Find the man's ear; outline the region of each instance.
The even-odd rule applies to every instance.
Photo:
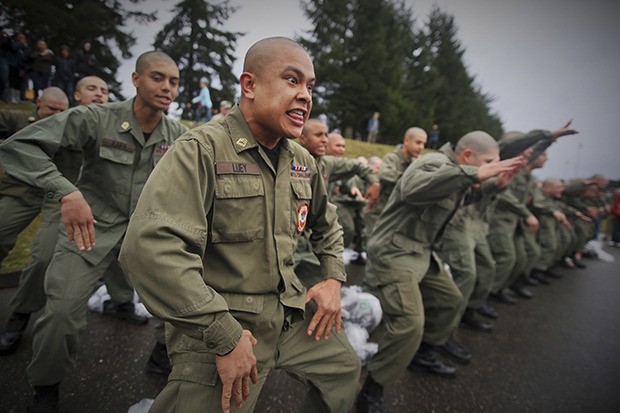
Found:
[[[139,75],[137,72],[132,72],[132,76],[131,74],[132,79],[132,83],[135,88],[137,88],[138,87]]]
[[[463,150],[461,154],[465,164],[469,165],[470,164],[473,153],[473,150],[467,148]]]
[[[249,99],[254,99],[255,95],[255,89],[254,74],[247,72],[243,72],[240,77],[240,85],[242,96]]]

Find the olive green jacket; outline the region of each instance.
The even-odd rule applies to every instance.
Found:
[[[477,176],[478,168],[470,166],[457,164],[452,148],[447,143],[437,152],[421,156],[408,167],[396,185],[374,228],[368,243],[368,252],[374,268],[387,268],[385,272],[378,276],[379,280],[368,280],[372,284],[378,282],[391,282],[389,269],[391,265],[402,265],[415,271],[421,278],[428,269],[434,245],[439,241],[448,222],[462,203],[465,195],[475,183],[479,182]]]
[[[338,225],[335,207],[328,203],[324,180],[314,158],[298,144],[288,140],[282,141],[277,170],[254,138],[239,108],[235,107],[227,116],[192,130],[179,139],[162,160],[147,183],[131,221],[120,253],[120,262],[149,310],[173,325],[173,336],[201,345],[204,351],[221,355],[234,349],[242,334],[242,326],[230,311],[241,312],[250,316],[260,314],[267,296],[276,296],[284,306],[294,309],[292,321],[300,319],[305,307],[305,289],[294,272],[294,253],[298,239],[305,228],[313,229],[310,239],[314,251],[321,263],[322,277],[346,281],[342,257],[343,251],[342,228]],[[176,352],[184,344],[174,341],[171,351]],[[257,329],[282,327],[260,325]]]
[[[69,243],[64,232],[58,241],[69,249],[79,253],[92,264],[97,264],[122,238],[146,180],[167,149],[186,129],[182,124],[164,117],[146,142],[133,113],[133,99],[125,101],[103,105],[80,106],[41,120],[23,129],[0,145],[0,161],[10,176],[29,185],[43,189],[46,197],[58,201],[66,195],[79,189],[90,206],[95,220],[96,244],[90,252],[81,252],[74,243]],[[81,150],[85,156],[81,175],[76,184],[62,174],[52,160],[61,148]]]

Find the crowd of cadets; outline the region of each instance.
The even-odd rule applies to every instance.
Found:
[[[92,42],[88,40],[83,41],[81,45],[75,48],[77,52],[73,53],[71,46],[63,45],[56,51],[49,49],[45,39],[40,38],[33,42],[29,42],[25,34],[18,32],[11,36],[4,28],[0,27],[0,99],[8,103],[17,103],[21,101],[27,101],[34,102],[44,89],[50,86],[56,86],[63,90],[72,102],[75,82],[85,77],[97,74],[97,59],[92,50]]]
[[[585,268],[582,257],[586,243],[597,235],[605,218],[615,213],[614,232],[609,244],[617,246],[620,241],[617,231],[620,224],[620,193],[612,200],[607,189],[608,181],[602,176],[566,181],[550,178],[540,182],[531,174],[534,169],[543,167],[547,157],[546,148],[560,137],[577,133],[567,126],[554,131],[511,132],[499,139],[499,157],[503,160],[515,159],[502,174],[497,171],[483,178],[473,175],[479,168],[467,169],[468,165],[479,166],[497,159],[463,161],[458,147],[446,144],[437,150],[424,152],[428,134],[420,127],[412,127],[405,131],[402,143],[381,159],[377,157],[352,159],[344,158],[345,140],[338,130],[328,134],[328,126],[320,119],[308,119],[298,140],[315,159],[327,186],[330,199],[337,207],[338,219],[344,230],[345,264],[371,266],[365,288],[383,300],[390,298],[383,286],[369,281],[381,278],[381,254],[367,255],[368,243],[385,235],[380,224],[395,222],[385,215],[395,214],[401,198],[412,198],[411,205],[419,209],[429,197],[434,209],[452,196],[441,196],[458,192],[458,201],[441,217],[449,220],[435,225],[430,218],[427,227],[437,234],[430,247],[435,261],[448,263],[451,274],[449,280],[451,291],[450,311],[441,317],[426,313],[428,319],[440,323],[432,328],[442,332],[431,335],[418,330],[413,337],[414,357],[409,366],[445,376],[453,376],[457,368],[438,357],[438,350],[462,364],[470,363],[471,355],[458,342],[454,333],[459,323],[481,331],[491,331],[494,327],[490,320],[498,317],[494,302],[515,303],[518,296],[528,299],[533,296],[529,286],[552,283],[551,279],[562,278],[562,269]],[[89,54],[90,45],[87,41],[75,60],[70,59],[69,47],[63,47],[58,58],[48,48],[43,40],[38,40],[36,51],[31,53],[22,33],[11,38],[3,34],[1,64],[8,63],[9,81],[1,84],[7,90],[23,90],[23,81],[28,78],[43,91],[53,81],[72,98],[75,80],[93,73],[88,69],[97,62],[83,57]],[[382,411],[382,388],[398,377],[399,368],[390,370],[389,362],[376,358],[371,363],[366,381],[357,401],[357,411]],[[2,337],[2,355],[15,351],[30,316],[30,309],[26,318],[16,323],[13,313]],[[448,184],[434,178],[447,172],[440,168],[428,176],[420,175],[451,159],[457,159],[452,166],[465,171],[459,179],[465,179],[465,186],[446,190]],[[166,374],[171,370],[165,355],[165,346],[160,338],[149,362],[149,371]],[[141,325],[145,320],[133,314],[133,305],[128,309],[111,306],[107,312]],[[483,132],[472,132],[461,139],[473,148],[481,142],[495,141]],[[422,189],[399,183],[405,171],[411,179],[427,179],[429,188]],[[312,262],[309,243],[300,242],[296,257],[299,263]],[[421,284],[443,274],[441,266],[419,275]],[[421,299],[426,302],[438,288],[420,288]],[[222,116],[231,109],[230,102],[222,102]],[[16,96],[4,93],[7,101],[15,101]],[[391,208],[388,214],[380,214],[387,205]],[[416,190],[421,194],[419,200],[412,195]],[[35,115],[29,123],[44,116]],[[421,209],[421,220],[428,214]],[[399,195],[390,197],[395,188]],[[44,98],[38,109],[47,104]],[[36,311],[44,304],[37,302]],[[36,200],[42,201],[42,192]]]

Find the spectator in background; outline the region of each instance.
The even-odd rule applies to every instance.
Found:
[[[200,78],[200,90],[199,94],[192,99],[192,104],[198,104],[198,108],[196,110],[196,122],[208,122],[211,118],[212,101],[210,97],[210,93],[208,87],[209,83],[206,77]]]
[[[193,110],[191,102],[186,102],[183,107],[181,118],[183,120],[193,121],[196,119],[194,110]]]
[[[31,52],[30,48],[28,46],[26,36],[22,33],[17,33],[11,43],[11,53],[9,59],[9,84],[11,90],[10,103],[18,103],[20,99],[24,99],[26,90],[28,86],[28,78],[27,74],[29,67],[29,59]]]
[[[213,114],[212,120],[217,120],[222,118],[226,116],[230,111],[232,107],[232,103],[230,101],[224,100],[220,102],[219,111],[220,112],[214,115]]]
[[[49,87],[50,82],[52,65],[54,64],[55,58],[53,51],[47,47],[47,42],[43,39],[38,39],[36,49],[31,55],[31,69],[30,76],[33,83],[33,86],[35,97],[38,97],[43,90]]]
[[[3,27],[0,27],[0,99],[8,103],[9,77],[9,59],[11,52],[11,40],[9,35],[5,31]]]
[[[429,149],[435,149],[438,147],[440,138],[440,133],[439,128],[437,124],[433,124],[429,135],[429,140],[428,145]]]
[[[369,121],[368,124],[367,128],[368,132],[367,141],[373,143],[375,143],[379,132],[380,124],[379,120],[380,114],[379,112],[375,112]]]
[[[84,77],[94,75],[96,74],[96,70],[97,60],[92,50],[92,44],[90,40],[87,40],[83,42],[81,50],[77,54],[75,60],[75,67],[78,78],[78,80]]]
[[[75,65],[75,60],[70,54],[70,48],[66,45],[62,45],[59,54],[56,58],[54,63],[55,67],[55,73],[53,81],[53,84],[63,90],[70,99],[73,100]]]

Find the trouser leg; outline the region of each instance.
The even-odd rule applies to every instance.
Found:
[[[0,196],[0,263],[5,259],[14,246],[20,233],[28,226],[41,211],[41,201],[35,203],[21,202],[18,198],[10,196]]]
[[[86,326],[87,301],[93,291],[100,276],[115,256],[116,252],[112,251],[97,265],[93,265],[88,262],[80,255],[63,247],[59,246],[46,273],[45,280],[45,289],[47,297],[44,313],[35,323],[33,333],[33,358],[27,369],[28,379],[33,386],[49,385],[61,382],[70,374],[75,365],[75,360],[79,347],[79,334]]]
[[[421,342],[424,329],[424,308],[417,277],[412,271],[392,269],[400,272],[397,277],[400,281],[385,285],[375,286],[364,285],[364,288],[379,299],[383,313],[382,322],[373,334],[372,340],[378,343],[378,351],[372,358],[367,367],[369,372],[377,383],[383,386],[394,384],[406,369],[416,352]]]
[[[514,232],[506,232],[502,231],[490,233],[487,238],[495,263],[495,280],[492,288],[492,292],[497,294],[505,287],[516,262],[516,250],[514,242]]]
[[[354,350],[351,346],[343,330],[339,335],[333,327],[328,341],[323,339],[317,341],[306,333],[313,314],[307,306],[306,319],[292,325],[287,331],[283,332],[278,343],[276,368],[285,370],[288,374],[305,384],[307,391],[300,411],[309,413],[328,412],[347,412],[352,406],[355,398],[361,370],[360,362]]]
[[[425,343],[433,345],[443,345],[447,341],[454,330],[458,325],[460,321],[459,307],[460,309],[463,302],[463,298],[458,288],[454,282],[443,267],[443,263],[438,257],[434,256],[427,272],[420,283],[420,290],[423,302],[425,317],[423,340]]]
[[[484,306],[494,284],[495,270],[495,266],[489,244],[484,234],[480,234],[476,239],[476,246],[474,251],[475,259],[476,285],[469,299],[468,307],[474,309],[478,309]]]

